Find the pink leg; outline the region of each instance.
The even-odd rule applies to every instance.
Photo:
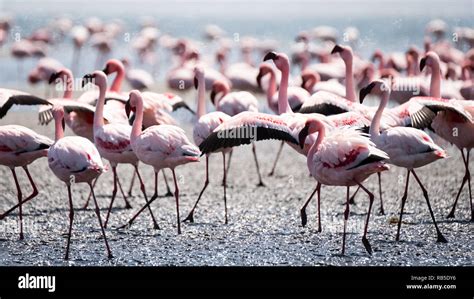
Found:
[[[407,198],[408,189],[409,183],[410,170],[408,168],[407,171],[407,175],[404,193],[401,199],[401,207],[398,225],[396,237],[396,241],[399,241],[400,237],[400,233],[402,221],[403,214],[404,208]]]
[[[145,186],[141,177],[138,171],[138,167],[136,166],[135,165],[135,170],[137,174],[137,176],[140,182],[141,190],[144,196],[146,203],[128,222],[128,223],[120,227],[120,228],[131,227],[131,226],[136,218],[137,218],[147,207],[151,215],[154,225],[154,229],[160,229],[158,224],[156,221],[152,211],[150,207],[150,204],[154,201],[152,200],[148,201],[148,199],[146,193]]]
[[[177,230],[178,234],[181,234],[181,228],[180,224],[181,224],[180,218],[179,207],[179,188],[177,182],[176,175],[174,169],[172,169],[172,171],[175,187],[175,196],[176,206],[177,224]]]
[[[165,184],[167,189],[167,193],[165,195],[166,197],[171,196],[174,194],[172,193],[170,188],[168,182],[164,169],[162,169],[162,174],[164,178]]]
[[[90,192],[87,199],[85,204],[82,209],[84,210],[87,209],[88,206],[91,198],[92,196],[92,192]],[[94,189],[95,187],[97,182],[99,178],[99,177],[95,179],[92,186],[93,186]]]
[[[427,191],[423,185],[414,171],[415,170],[411,170],[411,171],[417,182],[422,190],[424,196],[428,206],[429,211],[435,227],[437,234],[437,242],[447,243],[447,241],[439,229],[433,213]]]
[[[346,207],[344,212],[344,216],[343,235],[342,249],[341,254],[344,255],[345,253],[346,233],[347,222],[349,217],[350,212],[349,195],[349,186],[347,186],[346,193]]]
[[[33,190],[31,194],[25,199],[21,201],[21,204],[24,204],[34,198],[38,195],[38,191],[36,186],[31,176],[27,167],[28,166],[24,166],[23,168],[25,171],[28,177],[28,178]],[[4,219],[6,216],[20,206],[20,203],[18,203],[11,208],[0,215],[0,220]]]
[[[136,176],[136,172],[133,172],[132,178],[130,184],[129,189],[127,193],[128,197],[131,197],[132,195],[133,186],[135,181]]]
[[[182,221],[188,221],[192,223],[194,222],[194,212],[201,198],[209,183],[209,171],[208,167],[209,155],[206,155],[206,177],[204,185],[199,195],[197,200],[194,205],[192,209],[189,213],[188,216]]]
[[[381,173],[379,172],[377,173],[378,177],[379,190],[380,204],[380,213],[381,215],[385,215],[384,209],[383,206],[382,192],[381,179]]]
[[[156,171],[154,174],[154,193],[150,200],[151,201],[155,200],[158,196],[158,174]]]
[[[269,174],[267,175],[269,176],[273,176],[274,174],[275,169],[278,161],[280,157],[284,144],[285,144],[283,140],[280,145],[280,147],[277,153],[277,155],[275,159],[271,170]]]
[[[106,229],[109,218],[112,207],[115,200],[118,186],[117,187],[117,182],[118,178],[117,175],[116,166],[112,166],[113,176],[113,190],[111,199],[110,203],[104,224],[104,229],[105,227]]]
[[[107,239],[105,232],[104,226],[102,224],[102,219],[101,219],[99,207],[95,196],[93,188],[91,183],[89,183],[89,186],[91,190],[95,206],[95,212],[98,218],[99,224],[101,228],[102,233],[106,247],[108,258],[113,258]]]
[[[14,168],[11,168],[12,173],[14,178],[16,187],[17,189],[17,194],[19,205],[19,212],[20,230],[20,240],[22,240],[24,239],[23,228],[23,222],[22,203],[22,194],[21,190],[17,177],[16,172]]]
[[[69,203],[69,226],[67,242],[65,258],[65,260],[68,260],[69,258],[70,241],[71,239],[72,230],[74,215],[74,210],[72,201],[72,197],[71,188],[70,184],[67,184],[68,195]]]
[[[317,191],[318,193],[318,200],[320,197],[320,192],[321,184],[318,182],[316,187],[307,200],[301,209],[300,212],[302,224],[303,227],[305,227],[307,223],[307,216],[306,209],[308,205],[314,196]],[[319,203],[318,204],[318,211],[320,211],[319,208]],[[320,219],[320,214],[319,217]],[[319,202],[319,199],[318,201]]]
[[[224,201],[225,219],[225,224],[228,224],[227,204],[226,189],[226,166],[225,157],[225,153],[222,153],[223,159],[223,181],[224,197]]]
[[[355,204],[355,197],[359,191],[360,190],[360,186],[358,186],[356,190],[350,198],[349,201],[350,204]]]
[[[117,174],[116,178],[117,180],[117,184],[120,191],[124,200],[126,210],[127,209],[133,208],[132,207],[130,203],[124,193],[123,189],[121,185],[120,179],[119,178]]]
[[[368,227],[370,218],[371,211],[374,200],[374,196],[369,190],[365,188],[362,184],[358,183],[359,186],[368,194],[369,198],[369,207],[368,209],[366,221],[364,229],[364,233],[362,239],[362,243],[363,243],[365,247],[367,252],[371,255],[372,255],[372,249],[370,244],[367,238]]]
[[[455,211],[459,197],[466,182],[468,182],[469,195],[470,199],[471,207],[471,222],[473,218],[474,220],[474,211],[472,208],[472,199],[470,181],[469,160],[469,155],[470,151],[467,151],[467,160],[463,150],[462,148],[461,152],[465,169],[465,174],[463,178],[462,183],[459,189],[456,197],[451,210],[447,217],[448,218],[454,218],[455,216]]]
[[[256,153],[256,148],[255,143],[252,143],[252,150],[256,166],[259,182],[257,185],[257,186],[262,187],[266,186],[265,185],[262,180],[259,167],[258,159]]]

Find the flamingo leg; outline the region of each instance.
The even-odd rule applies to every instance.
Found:
[[[103,226],[99,208],[95,195],[92,184],[90,182],[89,185],[91,191],[95,206],[95,212],[98,218],[99,224],[101,228],[102,233],[106,247],[109,260],[111,258],[113,258],[107,239],[105,232],[104,226]]]
[[[168,182],[164,169],[162,169],[162,172],[164,179],[167,190],[167,193],[165,195],[166,197],[171,196],[173,196],[173,193],[172,193],[170,188]]]
[[[401,206],[399,220],[398,224],[396,237],[396,241],[399,241],[400,237],[400,233],[402,221],[403,213],[405,205],[407,199],[408,189],[409,183],[410,171],[411,170],[407,169],[407,175],[404,193],[401,199]]]
[[[130,184],[129,189],[127,193],[128,197],[131,197],[132,195],[133,186],[135,181],[136,176],[136,172],[133,172],[132,178]]]
[[[65,260],[68,260],[69,258],[69,254],[70,242],[72,233],[72,229],[74,216],[74,210],[72,200],[71,185],[69,184],[67,184],[68,195],[69,203],[69,227],[68,234],[67,243],[66,247]]]
[[[148,201],[148,199],[146,193],[145,186],[141,177],[138,171],[138,168],[135,164],[135,170],[138,178],[140,182],[141,190],[144,196],[146,203],[128,222],[128,223],[118,228],[121,228],[130,227],[133,223],[136,218],[137,218],[147,207],[151,215],[154,225],[154,229],[160,229],[158,224],[156,221],[152,211],[150,207],[150,204],[154,201],[152,200]]]
[[[385,215],[384,209],[383,206],[382,189],[381,180],[381,173],[379,172],[377,173],[378,177],[379,190],[380,204],[380,213],[381,215]]]
[[[115,200],[118,186],[117,185],[117,181],[118,179],[116,170],[116,166],[112,166],[113,176],[113,189],[112,196],[108,210],[106,217],[106,219],[104,223],[104,226],[106,229],[109,218],[112,207]]]
[[[223,160],[223,181],[224,197],[224,204],[225,220],[225,224],[228,224],[227,204],[226,187],[226,169],[225,154],[226,153],[222,152]]]
[[[92,192],[90,192],[87,199],[85,204],[84,205],[82,209],[84,210],[87,209],[88,206],[91,198],[92,196]],[[97,181],[99,178],[99,177],[95,179],[92,186],[94,187],[92,188],[95,188]]]
[[[277,155],[275,159],[271,170],[269,174],[267,175],[269,176],[273,176],[274,174],[275,169],[278,161],[280,157],[284,144],[284,141],[282,141],[280,145],[280,147],[277,153]]]
[[[23,222],[22,203],[22,195],[21,188],[19,184],[15,169],[13,168],[11,168],[12,173],[15,181],[15,183],[17,190],[17,194],[19,206],[19,212],[20,232],[20,240],[22,240],[24,239],[23,228]]]
[[[301,209],[300,212],[302,224],[303,227],[305,227],[307,223],[307,216],[306,209],[308,205],[314,196],[317,191],[318,193],[318,198],[319,196],[319,195],[321,184],[318,182],[316,187],[311,194]]]
[[[151,198],[150,200],[152,201],[156,199],[158,196],[158,174],[156,171],[154,174],[154,193]]]
[[[367,251],[371,256],[372,254],[372,249],[370,244],[367,238],[368,227],[370,218],[371,211],[374,200],[374,195],[360,183],[357,182],[360,187],[368,194],[369,198],[369,206],[366,221],[364,229],[364,233],[362,238],[362,242],[364,245]]]
[[[465,167],[465,174],[463,178],[462,182],[457,194],[451,210],[447,217],[448,218],[454,218],[455,216],[455,211],[459,197],[466,182],[468,182],[469,195],[470,199],[471,207],[471,222],[474,218],[474,211],[472,208],[472,199],[470,181],[469,160],[469,155],[470,151],[467,151],[467,160],[463,150],[461,148],[461,152],[463,160]]]
[[[344,255],[345,253],[346,233],[347,223],[350,212],[350,206],[349,199],[350,201],[349,194],[349,186],[347,186],[346,193],[346,207],[344,212],[344,216],[343,235],[342,249],[341,254]]]
[[[360,190],[360,186],[358,186],[356,190],[350,198],[349,201],[350,204],[355,204],[355,197],[359,191]]]
[[[226,175],[228,175],[230,169],[232,154],[233,154],[233,150],[232,149],[229,153],[229,157],[228,159],[226,171]]]
[[[437,242],[447,243],[447,241],[439,229],[433,213],[427,191],[421,182],[416,174],[413,169],[411,171],[417,182],[422,190],[423,194],[428,206],[429,211],[435,227],[437,234]]]
[[[256,166],[258,176],[259,180],[259,183],[256,185],[259,187],[264,187],[265,185],[262,180],[261,176],[260,171],[258,160],[256,153],[256,148],[255,143],[252,143],[252,150]]]
[[[180,234],[181,234],[181,225],[179,209],[179,188],[177,182],[176,174],[174,169],[170,169],[172,170],[173,178],[175,186],[175,192],[174,192],[176,204],[177,225],[177,233]]]
[[[124,195],[120,180],[118,174],[116,174],[116,178],[119,189],[120,190],[124,200],[125,206],[126,209],[130,209],[131,207],[131,205],[128,200],[126,196]]]
[[[194,211],[197,206],[197,205],[201,198],[209,183],[209,172],[208,165],[209,155],[206,155],[206,177],[204,185],[198,197],[198,198],[193,207],[186,218],[182,221],[188,221],[192,223],[194,222]]]
[[[4,219],[7,215],[13,211],[21,205],[24,204],[34,198],[38,195],[38,190],[31,176],[27,167],[28,166],[24,166],[23,168],[25,171],[28,177],[30,183],[33,189],[32,193],[26,198],[11,208],[0,215],[0,220]]]

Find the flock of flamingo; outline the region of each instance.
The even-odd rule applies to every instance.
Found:
[[[429,192],[415,170],[447,157],[445,150],[433,141],[442,138],[460,150],[465,168],[463,179],[448,216],[453,217],[462,191],[467,182],[472,222],[474,218],[469,167],[469,157],[474,141],[474,59],[473,39],[467,41],[467,46],[454,44],[442,37],[446,30],[437,21],[428,26],[423,51],[412,45],[403,54],[374,51],[373,62],[365,60],[354,53],[349,45],[336,44],[326,28],[298,33],[291,57],[258,44],[256,39],[241,44],[242,61],[228,65],[228,55],[232,48],[222,32],[212,26],[207,32],[211,42],[219,46],[215,54],[219,70],[206,61],[192,40],[183,38],[159,37],[158,31],[152,24],[146,24],[134,44],[140,57],[146,61],[155,55],[157,44],[168,47],[177,63],[167,74],[167,86],[179,92],[195,87],[197,103],[196,113],[178,94],[150,92],[154,77],[142,69],[130,69],[128,60],[109,59],[100,69],[82,76],[82,86],[74,86],[73,72],[51,58],[43,58],[29,75],[30,83],[44,81],[64,88],[64,96],[45,98],[18,90],[0,89],[0,119],[15,105],[39,105],[39,122],[44,125],[54,120],[55,132],[54,140],[23,126],[13,124],[0,126],[0,164],[10,168],[17,189],[18,203],[0,215],[1,220],[18,208],[21,240],[23,237],[23,206],[40,193],[27,166],[46,156],[50,169],[67,189],[69,208],[69,227],[65,259],[69,259],[69,249],[74,217],[72,184],[87,183],[91,189],[85,207],[92,197],[109,259],[113,256],[106,237],[107,226],[117,193],[121,193],[127,207],[132,208],[127,198],[131,195],[134,180],[138,178],[144,205],[120,228],[129,228],[142,212],[149,213],[155,229],[160,229],[150,204],[158,197],[158,174],[162,171],[169,195],[175,196],[177,233],[181,234],[181,222],[194,222],[194,213],[209,183],[209,159],[211,154],[222,154],[224,222],[228,224],[226,178],[234,148],[251,143],[258,176],[258,185],[267,188],[260,171],[255,141],[271,139],[280,140],[277,156],[269,175],[273,175],[285,143],[307,159],[307,169],[315,181],[315,188],[300,211],[303,226],[307,224],[306,208],[316,193],[318,204],[318,232],[322,231],[320,212],[320,193],[322,185],[346,187],[342,251],[344,255],[347,223],[350,212],[350,186],[367,194],[369,203],[361,242],[369,254],[373,252],[368,237],[370,218],[375,195],[363,185],[372,174],[378,175],[380,212],[384,213],[382,194],[381,174],[392,166],[405,168],[407,172],[396,236],[398,241],[411,176],[421,189],[431,216],[438,242],[448,242],[438,226],[431,206]],[[90,20],[84,25],[73,26],[64,20],[59,28],[72,37],[76,50],[73,68],[77,68],[79,49],[89,42],[105,54],[110,49],[116,27]],[[205,155],[206,178],[195,203],[186,218],[180,217],[179,186],[175,170],[179,166],[198,161]],[[51,42],[48,29],[42,28],[23,40],[11,43],[12,56],[22,59],[35,55],[42,44]],[[108,168],[101,159],[109,161],[113,179],[113,187],[107,214],[103,219],[94,191],[94,185]],[[192,142],[172,112],[182,108],[196,115]],[[140,162],[154,168],[154,193],[150,198],[138,167]],[[130,164],[134,173],[128,193],[123,190],[117,170],[117,164]],[[26,173],[33,192],[24,197],[15,170],[21,166]],[[164,169],[171,169],[174,183],[174,192],[169,188]],[[268,113],[260,111],[259,93],[265,94]],[[379,98],[378,108],[363,103],[367,97]],[[0,37],[8,36],[9,22],[2,21]],[[257,66],[252,62],[252,56],[257,50],[264,51]],[[97,86],[74,97],[73,93],[90,84]],[[124,91],[121,85],[126,79],[134,90]],[[107,76],[116,74],[112,85],[108,86]],[[75,136],[64,136],[65,124]],[[291,72],[290,63],[300,66],[298,71]],[[214,108],[210,111],[206,105],[208,96]],[[407,90],[403,88],[408,81],[412,83]]]

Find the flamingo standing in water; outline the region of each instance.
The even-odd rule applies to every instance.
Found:
[[[0,164],[10,168],[14,179],[17,190],[18,204],[1,214],[0,219],[2,219],[18,207],[19,208],[20,230],[20,240],[24,239],[23,228],[23,216],[22,205],[37,196],[38,192],[37,188],[28,169],[28,165],[40,158],[47,156],[48,150],[53,143],[53,141],[47,137],[41,135],[25,127],[17,125],[0,126]],[[33,191],[28,197],[22,200],[22,193],[15,169],[17,167],[22,167],[26,173]]]
[[[342,249],[342,254],[345,254],[345,242],[347,221],[349,217],[349,186],[359,185],[369,196],[369,206],[363,234],[362,241],[368,253],[372,255],[372,249],[367,237],[367,233],[371,210],[374,199],[374,195],[361,184],[372,174],[390,169],[384,162],[389,159],[387,154],[381,150],[376,148],[367,136],[352,128],[339,128],[332,130],[326,137],[326,131],[324,123],[317,119],[309,119],[299,135],[299,145],[304,145],[307,136],[318,132],[316,141],[311,147],[307,156],[307,165],[312,176],[318,181],[318,185],[323,184],[337,186],[346,186],[346,208],[344,214],[344,227]]]
[[[465,174],[451,210],[447,217],[452,219],[455,215],[455,209],[462,190],[467,181],[471,208],[471,221],[474,221],[474,207],[472,199],[471,186],[471,177],[469,169],[469,155],[471,150],[474,146],[474,105],[472,101],[456,100],[445,101],[441,100],[441,89],[440,60],[438,55],[430,50],[420,61],[420,70],[423,70],[425,66],[431,68],[430,97],[428,103],[423,103],[427,109],[421,110],[418,116],[422,125],[431,125],[436,134],[458,147],[461,152],[465,168]],[[466,155],[463,151],[466,150]]]
[[[380,80],[376,80],[360,91],[360,101],[362,102],[367,94],[372,94],[381,96],[381,101],[370,127],[370,132],[371,140],[376,144],[378,148],[386,152],[390,158],[388,162],[399,167],[403,167],[407,169],[407,175],[405,189],[402,199],[401,208],[396,239],[399,240],[400,230],[402,221],[403,211],[407,198],[410,173],[413,175],[422,190],[430,212],[437,234],[437,242],[447,242],[438,227],[431,206],[427,191],[418,177],[414,169],[427,165],[439,159],[445,158],[446,154],[444,150],[435,144],[428,134],[418,129],[406,127],[396,127],[380,132],[380,124],[383,111],[389,100],[391,90],[389,86]]]
[[[211,100],[217,110],[222,112],[230,116],[233,116],[245,111],[258,112],[258,101],[254,95],[246,91],[230,92],[230,87],[226,81],[217,80],[212,84]],[[256,153],[256,147],[254,143],[252,143],[252,150],[256,166],[259,181],[257,186],[265,186],[262,180],[257,156]],[[229,164],[232,154],[232,150],[229,154]],[[215,97],[220,94],[219,98]]]
[[[148,202],[143,181],[138,170],[138,159],[132,149],[130,142],[130,135],[132,130],[131,126],[127,124],[115,123],[105,124],[103,118],[104,105],[107,86],[107,76],[101,71],[96,71],[83,77],[83,86],[89,82],[92,82],[99,87],[99,99],[96,108],[93,125],[94,127],[94,140],[98,150],[102,157],[106,159],[110,162],[112,168],[114,179],[114,186],[111,200],[104,226],[106,227],[117,191],[117,187],[120,183],[116,169],[118,164],[129,164],[133,165],[140,182],[141,190],[145,197],[146,202]],[[149,209],[154,225],[155,230],[159,228],[150,207]]]
[[[64,125],[63,121],[64,115],[64,110],[56,105],[53,110],[53,114],[55,121],[55,142],[50,148],[48,154],[48,163],[50,168],[56,176],[66,184],[68,192],[69,202],[69,227],[65,258],[67,261],[69,258],[69,251],[74,215],[74,211],[71,188],[71,183],[81,183],[83,182],[88,184],[92,193],[95,205],[95,212],[98,218],[107,251],[108,258],[113,258],[112,253],[109,246],[102,221],[98,204],[93,190],[92,181],[103,173],[105,169],[98,151],[92,142],[85,138],[77,136],[70,136],[64,137]]]
[[[175,168],[180,165],[199,161],[200,152],[198,148],[189,141],[184,131],[177,126],[167,125],[152,126],[142,131],[143,109],[143,101],[139,91],[135,90],[130,93],[129,107],[136,110],[136,118],[134,122],[130,137],[132,147],[134,152],[143,163],[153,166],[155,173],[155,178],[160,170],[164,168],[170,168],[172,172],[175,186],[175,193],[177,220],[177,233],[181,234],[179,207],[179,189],[175,172]],[[133,216],[125,226],[131,226],[136,217],[154,201],[158,197],[154,197]]]
[[[203,141],[210,136],[215,129],[221,124],[231,118],[230,116],[220,111],[211,112],[206,114],[205,95],[206,91],[205,86],[205,76],[204,69],[198,66],[194,68],[195,78],[195,82],[198,93],[197,102],[198,100],[197,114],[198,120],[194,127],[193,134],[194,143],[200,146]],[[211,152],[206,152],[206,177],[204,185],[192,209],[184,220],[187,221],[194,222],[194,212],[201,198],[209,183],[209,156]],[[225,154],[231,151],[231,149],[225,148],[220,150],[223,158],[223,180],[222,184],[224,189],[224,207],[225,223],[228,224],[227,209],[226,184],[226,171]],[[213,153],[219,151],[213,151]]]

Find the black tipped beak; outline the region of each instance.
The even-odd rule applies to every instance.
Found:
[[[375,85],[374,81],[367,86],[361,89],[359,93],[359,100],[361,104],[362,104],[366,96],[371,93],[372,90]]]
[[[426,57],[425,57],[421,59],[420,62],[419,69],[420,67],[420,72],[423,71],[424,68],[426,64]]]
[[[299,140],[299,145],[302,150],[304,147],[305,141],[309,133],[309,125],[310,124],[306,123],[305,127],[301,130],[298,136]]]
[[[302,76],[301,79],[302,79],[301,88],[305,89],[306,84],[307,80],[306,76]]]
[[[257,84],[260,89],[262,88],[261,81],[263,76],[262,71],[259,71],[259,72],[256,78]]]
[[[62,123],[61,123],[63,131],[65,130],[65,120],[66,119],[62,118]]]
[[[131,110],[130,100],[130,96],[129,98],[125,105],[125,110],[127,118],[131,117],[130,116]]]
[[[82,79],[82,80],[81,84],[82,88],[89,83],[91,83],[93,80],[94,75],[90,74],[86,74]]]
[[[216,91],[214,90],[212,90],[210,96],[211,101],[214,105],[215,103]]]
[[[331,54],[339,53],[343,51],[344,49],[340,46],[339,45],[335,45],[331,52]]]
[[[277,58],[277,54],[274,52],[268,52],[264,57],[263,61],[266,61],[272,59],[270,60],[275,60]]]
[[[194,85],[195,89],[198,89],[198,80],[195,76],[194,78]]]
[[[108,65],[102,70],[107,76],[108,74],[109,76],[110,72]]]
[[[51,84],[59,77],[60,73],[58,72],[56,72],[52,74],[49,79],[48,84]]]

